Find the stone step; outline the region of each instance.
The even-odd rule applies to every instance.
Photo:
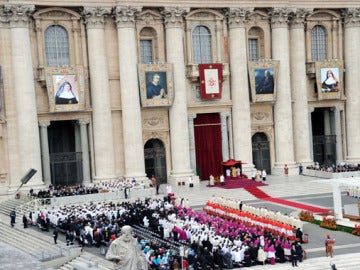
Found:
[[[0,204],[0,213],[5,214],[3,215],[9,216],[10,212],[15,208],[19,206],[24,204],[26,202],[20,199],[7,199],[9,200],[2,201]]]

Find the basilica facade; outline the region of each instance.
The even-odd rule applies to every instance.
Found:
[[[255,168],[274,174],[282,174],[286,164],[291,174],[297,174],[299,164],[336,164],[342,162],[353,164],[360,162],[360,97],[358,90],[360,83],[360,9],[355,1],[310,1],[303,7],[304,1],[251,1],[251,5],[246,1],[175,1],[65,1],[59,2],[41,1],[0,1],[0,194],[9,194],[19,186],[21,178],[31,169],[38,171],[27,184],[38,188],[49,185],[86,183],[122,178],[134,178],[138,181],[147,181],[153,174],[162,183],[177,184],[190,178],[205,180],[223,173],[223,162],[231,159],[241,161],[243,173],[247,174]]]

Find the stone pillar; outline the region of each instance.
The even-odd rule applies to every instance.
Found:
[[[176,90],[176,96],[173,104],[169,111],[170,125],[171,149],[172,169],[170,177],[170,181],[174,184],[179,180],[183,180],[194,174],[190,166],[189,132],[188,131],[187,116],[186,79],[185,72],[184,45],[183,17],[190,9],[173,7],[165,7],[162,13],[165,19],[166,39],[166,52],[167,62],[173,64],[174,72],[174,87]]]
[[[228,118],[229,114],[227,113],[222,112],[220,113],[221,125],[222,144],[222,160],[225,161],[229,160],[229,148],[228,129]]]
[[[309,9],[296,9],[291,19],[290,40],[291,74],[297,74],[291,77],[292,96],[294,101],[293,108],[294,145],[295,161],[304,165],[312,164],[313,163],[311,155],[310,134],[310,129],[308,115],[307,85],[306,74],[306,57],[304,23],[306,16],[313,10]],[[279,65],[282,65],[281,61]]]
[[[343,154],[342,135],[341,120],[341,116],[340,114],[343,109],[344,108],[335,107],[334,113],[335,123],[334,127],[336,138],[336,163],[338,164],[341,162],[343,162]]]
[[[40,131],[41,150],[42,160],[42,169],[44,185],[48,187],[51,183],[51,179],[50,160],[49,145],[48,138],[48,134],[47,129],[50,124],[50,121],[44,120],[46,121],[39,121]]]
[[[347,146],[348,146],[346,159],[348,163],[360,163],[360,130],[359,126],[360,120],[360,98],[359,91],[360,79],[359,75],[360,67],[360,53],[359,49],[360,31],[360,8],[350,8],[345,10],[344,15],[345,30],[344,36],[345,40],[344,44],[345,64],[346,75],[345,77],[346,93],[347,97],[346,102],[346,110]]]
[[[250,8],[230,8],[227,13],[229,26],[229,43],[230,65],[231,80],[230,84],[231,88],[232,104],[232,129],[234,153],[234,159],[246,162],[243,167],[244,172],[250,172],[254,166],[252,158],[251,126],[250,111],[250,104],[248,83],[247,56],[247,48],[246,25],[247,15],[254,9]]]
[[[332,183],[333,193],[333,197],[334,211],[334,215],[337,220],[339,220],[343,219],[342,208],[341,190],[339,185],[340,184],[336,183],[336,180],[332,180],[331,185]]]
[[[290,9],[284,8],[275,8],[270,11],[272,32],[272,59],[280,61],[277,82],[276,93],[276,102],[274,108],[275,145],[275,159],[274,169],[272,170],[273,174],[283,174],[284,165],[287,164],[289,168],[289,174],[298,174],[297,168],[295,168],[294,155],[293,130],[292,121],[292,107],[290,77],[290,63],[289,54],[290,50],[289,45],[288,16],[291,12]]]
[[[311,108],[308,108],[308,115],[309,131],[309,136],[310,152],[310,156],[312,160],[313,158],[313,141],[312,124],[312,112],[314,112],[314,108],[313,107],[309,107]]]
[[[90,167],[89,146],[88,133],[88,129],[89,119],[82,119],[77,122],[80,126],[81,147],[82,156],[83,178],[83,183],[90,183],[91,181]]]
[[[189,142],[190,160],[190,165],[193,172],[196,172],[196,154],[194,130],[194,119],[196,118],[196,114],[190,114],[192,115],[188,115],[188,120],[189,138]]]
[[[38,172],[33,176],[28,184],[35,188],[43,185],[41,161],[41,156],[39,132],[37,113],[35,87],[31,47],[29,28],[29,19],[32,13],[35,9],[34,5],[5,4],[4,9],[10,20],[12,64],[13,70],[14,89],[16,101],[17,130],[19,155],[21,164],[19,169],[24,176],[32,167]]]
[[[119,57],[120,80],[121,96],[123,135],[124,149],[125,171],[125,177],[134,178],[141,180],[147,179],[145,173],[144,150],[142,135],[142,125],[137,68],[137,50],[135,24],[135,15],[141,11],[141,7],[121,6],[116,6],[114,12],[117,28],[118,39]]]
[[[101,180],[115,178],[114,150],[113,133],[110,96],[109,78],[107,61],[105,48],[104,25],[105,16],[110,14],[112,8],[90,7],[84,7],[83,14],[87,30],[87,34],[90,77],[92,110],[94,154],[95,158],[94,179]],[[90,174],[88,178],[84,178],[85,182],[90,180]]]
[[[324,134],[325,136],[330,135],[331,135],[331,129],[330,116],[330,112],[329,110],[325,110],[323,111],[324,119]]]

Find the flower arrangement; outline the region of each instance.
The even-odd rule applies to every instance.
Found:
[[[323,217],[322,222],[321,221],[320,226],[325,228],[333,230],[337,230],[337,228],[336,219],[332,217]]]
[[[301,211],[299,215],[300,220],[308,222],[311,222],[309,223],[313,222],[314,218],[313,213],[309,211]]]
[[[355,227],[353,231],[352,232],[353,236],[354,235],[360,236],[360,225],[355,225]]]

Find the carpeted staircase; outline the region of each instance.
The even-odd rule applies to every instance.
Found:
[[[291,207],[309,211],[317,213],[327,213],[330,211],[329,210],[322,208],[316,207],[309,205],[304,204],[286,200],[277,198],[274,198],[270,196],[258,188],[259,187],[244,187],[245,191],[246,190],[257,198],[263,200],[269,201],[274,203],[286,205]]]

